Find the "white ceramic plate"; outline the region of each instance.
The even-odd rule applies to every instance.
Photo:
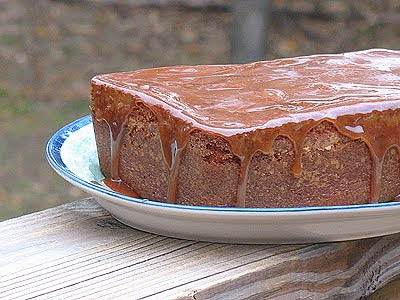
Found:
[[[179,238],[217,242],[248,243],[302,243],[335,241],[355,239],[384,235],[400,232],[400,202],[341,206],[331,206],[288,208],[238,208],[202,207],[170,204],[130,197],[111,191],[106,188],[95,183],[104,179],[99,167],[91,117],[87,116],[73,122],[56,132],[49,141],[46,150],[47,159],[58,174],[77,187],[93,195],[102,206],[121,222],[138,229],[162,235]]]

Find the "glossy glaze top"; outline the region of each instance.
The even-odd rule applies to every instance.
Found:
[[[299,122],[309,119],[336,118],[341,115],[363,113],[368,113],[374,110],[396,109],[400,107],[400,51],[374,49],[363,51],[330,55],[317,55],[302,57],[281,59],[238,65],[220,65],[178,66],[99,75],[93,79],[93,84],[106,84],[121,88],[146,100],[160,104],[174,115],[184,115],[187,121],[226,135],[230,135],[256,128],[267,128],[276,127],[291,122]]]

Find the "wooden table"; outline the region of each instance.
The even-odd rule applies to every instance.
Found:
[[[395,278],[400,272],[400,234],[349,242],[295,245],[241,245],[208,243],[176,239],[150,234],[129,228],[115,220],[93,200],[90,198],[0,223],[0,299],[49,299],[53,298],[66,299],[84,298],[95,299],[132,299],[143,298],[166,299],[239,299],[249,297],[253,299],[272,297],[288,299],[354,299],[368,295]],[[389,299],[400,294],[398,285],[388,284],[388,293],[378,291],[376,299]]]

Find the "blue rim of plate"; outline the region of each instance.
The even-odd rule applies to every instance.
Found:
[[[53,169],[62,176],[76,183],[89,189],[117,198],[121,200],[133,202],[141,204],[167,208],[182,209],[186,210],[224,212],[250,212],[273,213],[293,213],[317,211],[333,211],[354,210],[400,206],[400,202],[388,202],[369,204],[352,205],[330,206],[301,207],[285,208],[247,208],[227,207],[193,206],[177,204],[172,204],[143,199],[135,198],[123,195],[107,189],[103,187],[84,180],[75,174],[66,166],[61,157],[61,148],[66,139],[73,133],[83,127],[92,123],[91,115],[87,115],[72,122],[57,131],[49,140],[46,147],[46,158]]]

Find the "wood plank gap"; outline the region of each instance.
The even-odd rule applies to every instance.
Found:
[[[192,276],[193,271],[192,270],[195,266],[196,272],[195,271],[196,276],[200,273],[208,273],[203,270],[204,268],[209,272],[207,276],[212,276],[215,269],[219,266],[225,270],[227,269],[225,264],[231,264],[236,262],[234,261],[239,261],[240,266],[240,259],[247,257],[256,255],[259,251],[269,251],[273,248],[277,248],[280,253],[288,249],[287,247],[277,246],[273,247],[265,246],[260,249],[255,251],[249,252],[245,254],[232,257],[228,257],[222,259],[222,261],[215,261],[213,265],[213,270],[210,270],[205,262],[208,260],[203,261],[202,259],[195,260],[196,264],[191,267],[188,271],[184,271],[182,275],[178,276],[175,275],[181,273],[175,266],[173,276],[169,276],[169,282],[181,282],[186,279],[181,277],[185,277]],[[137,291],[141,291],[150,289],[151,291],[152,282],[154,282],[153,286],[160,288],[160,283],[166,283],[163,279],[165,275],[161,271],[155,272],[156,275],[151,276],[152,280],[140,283],[135,282],[135,288]],[[118,294],[121,294],[121,291],[129,289],[129,285],[127,284],[126,280],[118,280],[118,285],[122,285],[122,287],[116,287]],[[101,295],[101,297],[104,297],[112,295],[113,291],[112,289],[102,289],[99,293],[106,293]],[[244,245],[225,245],[233,248],[234,250]],[[130,273],[130,278],[134,278],[141,274],[136,272],[136,274]],[[268,252],[267,256],[270,257],[274,256],[274,254]],[[158,265],[158,269],[165,269],[164,266]],[[190,266],[182,264],[186,270]],[[229,252],[226,248],[223,252]],[[135,295],[135,299],[140,296]],[[199,265],[200,269],[196,266]],[[115,288],[113,292],[116,292]],[[259,255],[257,255],[258,260]]]
[[[72,267],[78,265],[80,262],[76,260],[81,260],[87,257],[98,254],[103,257],[107,252],[111,252],[118,251],[120,246],[127,246],[120,249],[125,249],[137,245],[136,243],[132,244],[132,242],[145,242],[155,238],[154,236],[149,235],[143,236],[139,239],[136,239],[132,241],[126,241],[126,243],[121,244],[107,247],[107,250],[101,250],[97,247],[91,248],[96,250],[91,252],[90,253],[89,249],[82,250],[83,254],[78,255],[74,255],[72,259],[69,255],[65,261],[59,262],[55,264],[50,264],[50,262],[59,261],[59,259],[53,260],[39,266],[32,267],[22,271],[24,272],[31,269],[37,269],[30,272],[14,277],[10,276],[18,273],[16,272],[5,276],[10,278],[4,280],[4,276],[3,275],[1,283],[12,281],[10,285],[19,283],[20,282],[29,280],[33,278],[38,278],[43,272],[47,274],[51,273],[50,269],[60,267],[65,264],[68,264],[67,267]],[[6,285],[1,287],[4,288],[10,286]],[[93,257],[88,260],[92,260],[97,257]],[[21,277],[22,277],[20,281],[15,281]],[[31,277],[27,277],[28,275],[32,275]],[[47,267],[46,265],[51,265]]]
[[[74,299],[74,296],[77,296],[76,300],[77,299],[81,298],[84,293],[85,297],[93,296],[96,292],[91,293],[89,294],[85,292],[81,294],[79,290],[92,286],[93,286],[93,281],[99,281],[99,278],[94,278],[86,281],[81,284],[73,289],[72,295],[68,290],[64,289],[64,291],[59,292],[56,294],[56,298],[62,296],[71,300]],[[198,251],[208,247],[218,246],[216,244],[212,244],[200,242],[191,245],[185,248],[180,249],[172,253],[182,252],[181,251],[189,248],[190,247],[195,247],[195,251]],[[108,287],[113,288],[121,284],[119,280],[114,282],[106,282],[105,283],[103,279],[101,285],[102,289],[108,289]],[[149,260],[147,266],[159,265],[160,261],[156,259],[154,259],[150,261]],[[112,278],[119,276],[112,276],[118,272],[116,272],[105,275],[108,281]],[[132,276],[149,272],[147,269],[142,272],[136,272],[136,274],[131,274]],[[141,266],[137,267],[139,268],[135,268],[135,272],[141,269]],[[52,297],[52,295],[50,294],[46,296]],[[175,255],[180,257],[180,254]],[[160,262],[164,261],[162,258]],[[132,281],[132,279],[129,280]],[[193,250],[188,250],[191,251]]]
[[[76,282],[72,284],[55,289],[48,292],[47,292],[33,296],[27,296],[26,300],[27,299],[34,299],[43,296],[47,295],[52,292],[55,291],[60,290],[64,288],[74,286],[78,284],[87,280],[88,280],[106,275],[107,274],[122,270],[134,266],[132,265],[136,265],[136,262],[135,264],[116,269],[105,273],[93,276],[92,278]],[[181,247],[180,247],[177,249],[171,250],[171,252],[184,248],[189,246],[190,245],[185,245]],[[160,256],[167,254],[169,253],[164,253],[159,255]],[[147,259],[143,261],[144,263]]]
[[[59,279],[57,276],[63,273],[63,278],[77,274],[79,275],[81,273],[81,269],[86,266],[90,266],[86,271],[96,268],[100,267],[108,263],[108,260],[115,258],[123,254],[111,255],[114,253],[112,252],[108,255],[102,255],[103,260],[99,260],[97,264],[93,265],[92,263],[87,261],[79,262],[77,263],[84,263],[78,267],[74,264],[64,268],[58,269],[50,274],[44,273],[44,276],[36,276],[34,280],[29,282],[29,285],[36,287],[39,287],[41,282],[48,284]],[[143,245],[137,248],[135,254],[141,253],[138,250],[155,245],[160,243],[169,238],[158,236],[153,236],[148,240],[155,240],[147,245],[144,240],[138,243],[138,245],[143,244]],[[5,290],[0,292],[0,296],[2,297],[10,293],[6,293],[13,290],[13,292],[17,289],[23,287],[23,290],[27,288],[27,284],[17,285],[19,283],[24,283],[25,281],[23,280],[7,286],[9,287]],[[73,272],[68,274],[68,270],[70,270]],[[96,260],[96,258],[92,258],[89,260]],[[131,245],[130,244],[131,248],[136,245]],[[45,280],[53,278],[53,280]],[[108,259],[104,260],[105,256]]]
[[[165,292],[169,290],[175,289],[203,279],[210,278],[210,277],[225,273],[225,272],[232,271],[236,269],[241,268],[250,264],[256,263],[264,260],[273,256],[278,256],[283,254],[287,254],[293,252],[299,251],[299,250],[307,248],[311,246],[305,246],[301,247],[300,245],[300,247],[293,249],[292,249],[287,252],[279,253],[272,255],[264,257],[262,257],[253,261],[235,266],[222,271],[217,272],[211,275],[207,276],[200,277],[194,280],[189,281],[179,284],[172,288],[152,294],[139,298],[140,299],[147,299],[153,297],[157,295]],[[127,294],[119,294],[119,296],[122,296]]]

